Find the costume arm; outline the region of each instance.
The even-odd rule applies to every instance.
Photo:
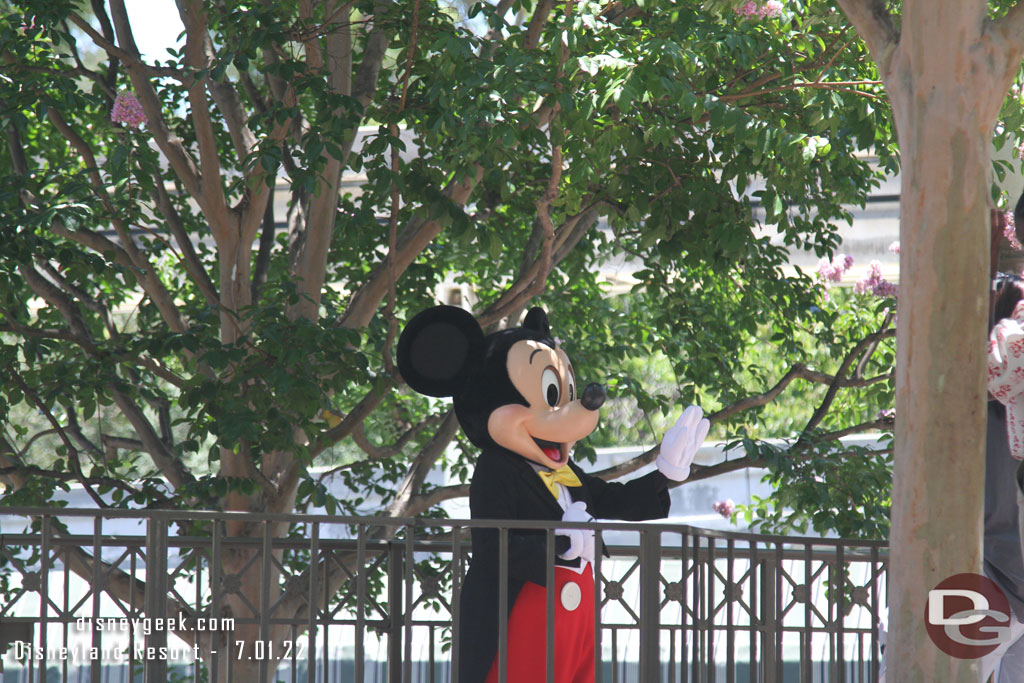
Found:
[[[1009,404],[1024,391],[1024,315],[1024,299],[1016,307],[1011,317],[1005,318],[997,323],[990,334],[988,349],[988,389],[990,394],[1002,403]]]
[[[576,471],[584,479],[592,498],[592,506],[587,509],[596,518],[601,519],[637,521],[667,517],[670,506],[670,498],[668,488],[669,480],[658,470],[627,482],[607,482],[597,477]]]

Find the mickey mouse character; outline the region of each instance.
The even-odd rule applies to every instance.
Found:
[[[570,360],[550,333],[548,318],[541,308],[530,309],[521,326],[485,335],[472,315],[458,307],[438,306],[417,314],[404,329],[397,348],[398,369],[413,390],[434,397],[453,397],[456,416],[469,440],[481,449],[470,487],[471,517],[479,519],[590,521],[595,519],[645,520],[666,517],[670,506],[668,481],[683,481],[710,425],[699,407],[690,406],[663,439],[655,471],[626,483],[611,483],[583,472],[569,459],[574,443],[594,431],[606,395],[603,386],[591,382],[580,393]],[[556,683],[582,683],[594,680],[594,531],[562,528],[556,531],[554,662]],[[511,530],[508,534],[508,635],[507,680],[511,683],[538,683],[546,680],[546,539],[543,530]],[[499,593],[499,532],[491,527],[472,529],[472,559],[462,588],[459,680],[466,683],[497,681]]]

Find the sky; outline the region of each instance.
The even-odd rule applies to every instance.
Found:
[[[169,57],[166,52],[167,47],[176,46],[178,35],[184,30],[174,0],[126,0],[126,6],[138,46],[147,61],[165,60]]]

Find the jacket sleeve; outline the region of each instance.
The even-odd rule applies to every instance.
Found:
[[[592,502],[587,511],[598,519],[638,521],[663,518],[668,515],[671,503],[668,488],[669,480],[658,470],[627,482],[607,482],[597,477],[583,473],[577,469],[577,473],[588,488]]]
[[[514,520],[528,518],[537,519],[532,515],[524,515],[517,507],[518,498],[514,489],[516,483],[515,478],[489,467],[478,464],[470,489],[470,506],[472,519]],[[510,580],[530,581],[541,586],[546,586],[547,566],[546,535],[544,531],[511,529],[508,533],[508,568]],[[474,564],[487,573],[492,574],[496,583],[499,573],[500,534],[497,528],[474,527],[472,532]],[[569,538],[556,534],[555,541],[555,556],[569,549]]]
[[[1012,316],[999,321],[991,331],[988,346],[988,392],[1003,404],[1013,403],[1018,396],[1024,392],[1024,316],[1024,299],[1015,308]]]

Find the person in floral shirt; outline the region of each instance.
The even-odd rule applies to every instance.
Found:
[[[1024,279],[1011,275],[1004,276],[1001,288],[995,304],[994,318],[997,322],[991,330],[988,347],[988,388],[990,396],[1006,407],[1008,434],[1011,455],[1018,460],[1024,459]]]
[[[1021,497],[1019,481],[1021,459],[1024,452],[1024,344],[1024,280],[1017,276],[1000,274],[996,279],[997,292],[993,312],[993,325],[990,332],[988,363],[988,383],[990,395],[987,417],[983,568],[985,575],[997,583],[1008,599],[1015,618],[1010,621],[1011,637],[981,661],[982,674],[987,677],[998,664],[999,670],[995,682],[1006,683],[1024,681],[1024,592],[1024,559],[1022,555],[1020,531]]]

